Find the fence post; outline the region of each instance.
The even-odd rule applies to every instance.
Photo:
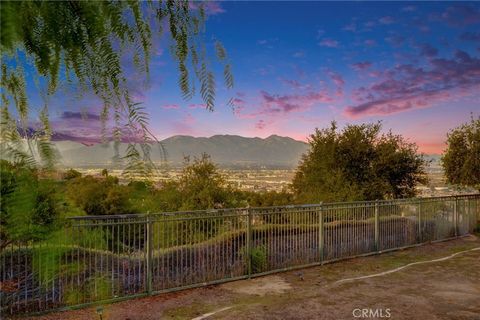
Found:
[[[150,213],[147,213],[146,228],[146,254],[146,285],[147,293],[150,294],[152,293],[152,222],[150,217]]]
[[[324,217],[323,208],[322,204],[320,204],[319,217],[319,248],[320,262],[323,262],[324,258]]]
[[[250,278],[252,271],[252,257],[251,259],[252,252],[252,248],[251,239],[252,235],[251,226],[251,214],[250,209],[247,209],[247,228],[246,237],[247,257],[247,263],[248,277]]]
[[[375,203],[375,250],[378,251],[379,251],[380,246],[379,245],[379,207],[378,200],[376,200]]]
[[[419,199],[418,206],[418,241],[420,243],[422,243],[423,239],[422,238],[422,222],[421,218],[422,208],[422,203]]]
[[[458,237],[458,199],[456,195],[454,198],[454,227],[455,237]]]

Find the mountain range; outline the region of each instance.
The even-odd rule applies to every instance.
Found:
[[[223,167],[262,168],[292,168],[296,166],[301,157],[308,149],[308,144],[290,138],[273,135],[264,139],[256,137],[252,138],[233,135],[215,135],[211,137],[196,137],[181,135],[176,135],[161,141],[152,145],[151,159],[156,162],[166,161],[169,165],[177,166],[182,164],[185,156],[198,157],[203,153],[209,154],[214,162]],[[114,153],[113,142],[102,144],[84,144],[72,141],[55,141],[54,143],[61,155],[61,162],[65,167],[111,166]],[[125,154],[127,143],[121,143],[119,150],[121,156]]]

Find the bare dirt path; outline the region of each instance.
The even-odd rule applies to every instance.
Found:
[[[433,244],[391,253],[345,261],[327,265],[247,280],[238,281],[215,286],[132,300],[104,306],[102,320],[195,319],[362,319],[361,309],[368,309],[376,312],[377,319],[433,320],[437,319],[480,320],[480,250],[471,251],[457,255],[450,259],[431,263],[413,265],[395,272],[380,276],[343,282],[338,280],[375,274],[394,269],[414,262],[436,259],[480,246],[480,239],[473,236],[452,241]],[[95,307],[87,309],[55,313],[29,319],[40,320],[62,319],[69,320],[100,319]]]

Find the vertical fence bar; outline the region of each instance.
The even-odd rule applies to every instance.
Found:
[[[422,210],[422,203],[420,200],[418,203],[418,243],[422,243],[423,239],[422,238],[422,222],[421,218]]]
[[[455,195],[454,200],[454,231],[455,237],[458,237],[458,199]]]
[[[150,214],[148,212],[146,222],[146,285],[147,293],[150,294],[152,293],[152,237],[153,239],[152,230],[152,222]]]
[[[252,236],[251,223],[251,213],[250,209],[247,209],[247,226],[246,239],[247,263],[247,267],[248,277],[250,278],[252,271],[252,245],[251,240]]]
[[[324,258],[324,222],[323,211],[323,207],[320,203],[319,216],[319,240],[318,238],[319,244],[319,253],[320,257],[319,261],[322,262],[323,262]]]
[[[375,201],[375,250],[378,251],[379,251],[380,246],[379,245],[379,205],[378,201]]]

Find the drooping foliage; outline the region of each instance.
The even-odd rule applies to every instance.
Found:
[[[449,132],[447,138],[447,148],[442,158],[442,163],[447,181],[452,184],[471,186],[475,187],[480,190],[480,117],[476,119],[472,117],[471,121],[460,126]]]
[[[149,161],[150,143],[155,139],[148,129],[148,115],[138,101],[134,101],[129,92],[128,83],[122,59],[132,60],[138,72],[148,77],[152,51],[159,49],[152,46],[166,30],[169,34],[171,54],[177,64],[179,72],[179,86],[185,98],[191,98],[195,93],[196,84],[200,84],[200,94],[208,110],[215,108],[215,80],[203,37],[206,17],[204,5],[181,0],[151,1],[3,1],[0,10],[1,20],[2,82],[1,86],[2,100],[2,151],[9,154],[10,159],[33,165],[52,166],[57,158],[49,141],[52,134],[48,119],[48,97],[55,93],[62,83],[73,84],[84,92],[93,93],[103,101],[103,111],[101,115],[104,125],[111,124],[111,132],[117,148],[122,137],[130,142],[125,155],[127,162],[125,173],[148,174],[153,164]],[[41,124],[39,128],[31,130],[30,121],[38,114],[32,113],[26,88],[26,68],[33,71],[35,77],[45,82],[47,89],[41,92],[45,104],[38,115]],[[226,88],[232,88],[233,82],[229,60],[221,43],[216,41],[214,49],[218,60],[224,67],[224,77]],[[119,159],[118,151],[114,158]]]
[[[310,150],[303,156],[294,178],[292,185],[298,202],[309,203],[324,201],[345,201],[382,199],[411,197],[415,195],[415,187],[418,183],[425,182],[425,176],[424,167],[426,163],[422,156],[417,154],[417,147],[400,136],[391,133],[381,134],[381,124],[347,125],[343,130],[339,131],[334,121],[329,128],[316,130],[310,137]]]

